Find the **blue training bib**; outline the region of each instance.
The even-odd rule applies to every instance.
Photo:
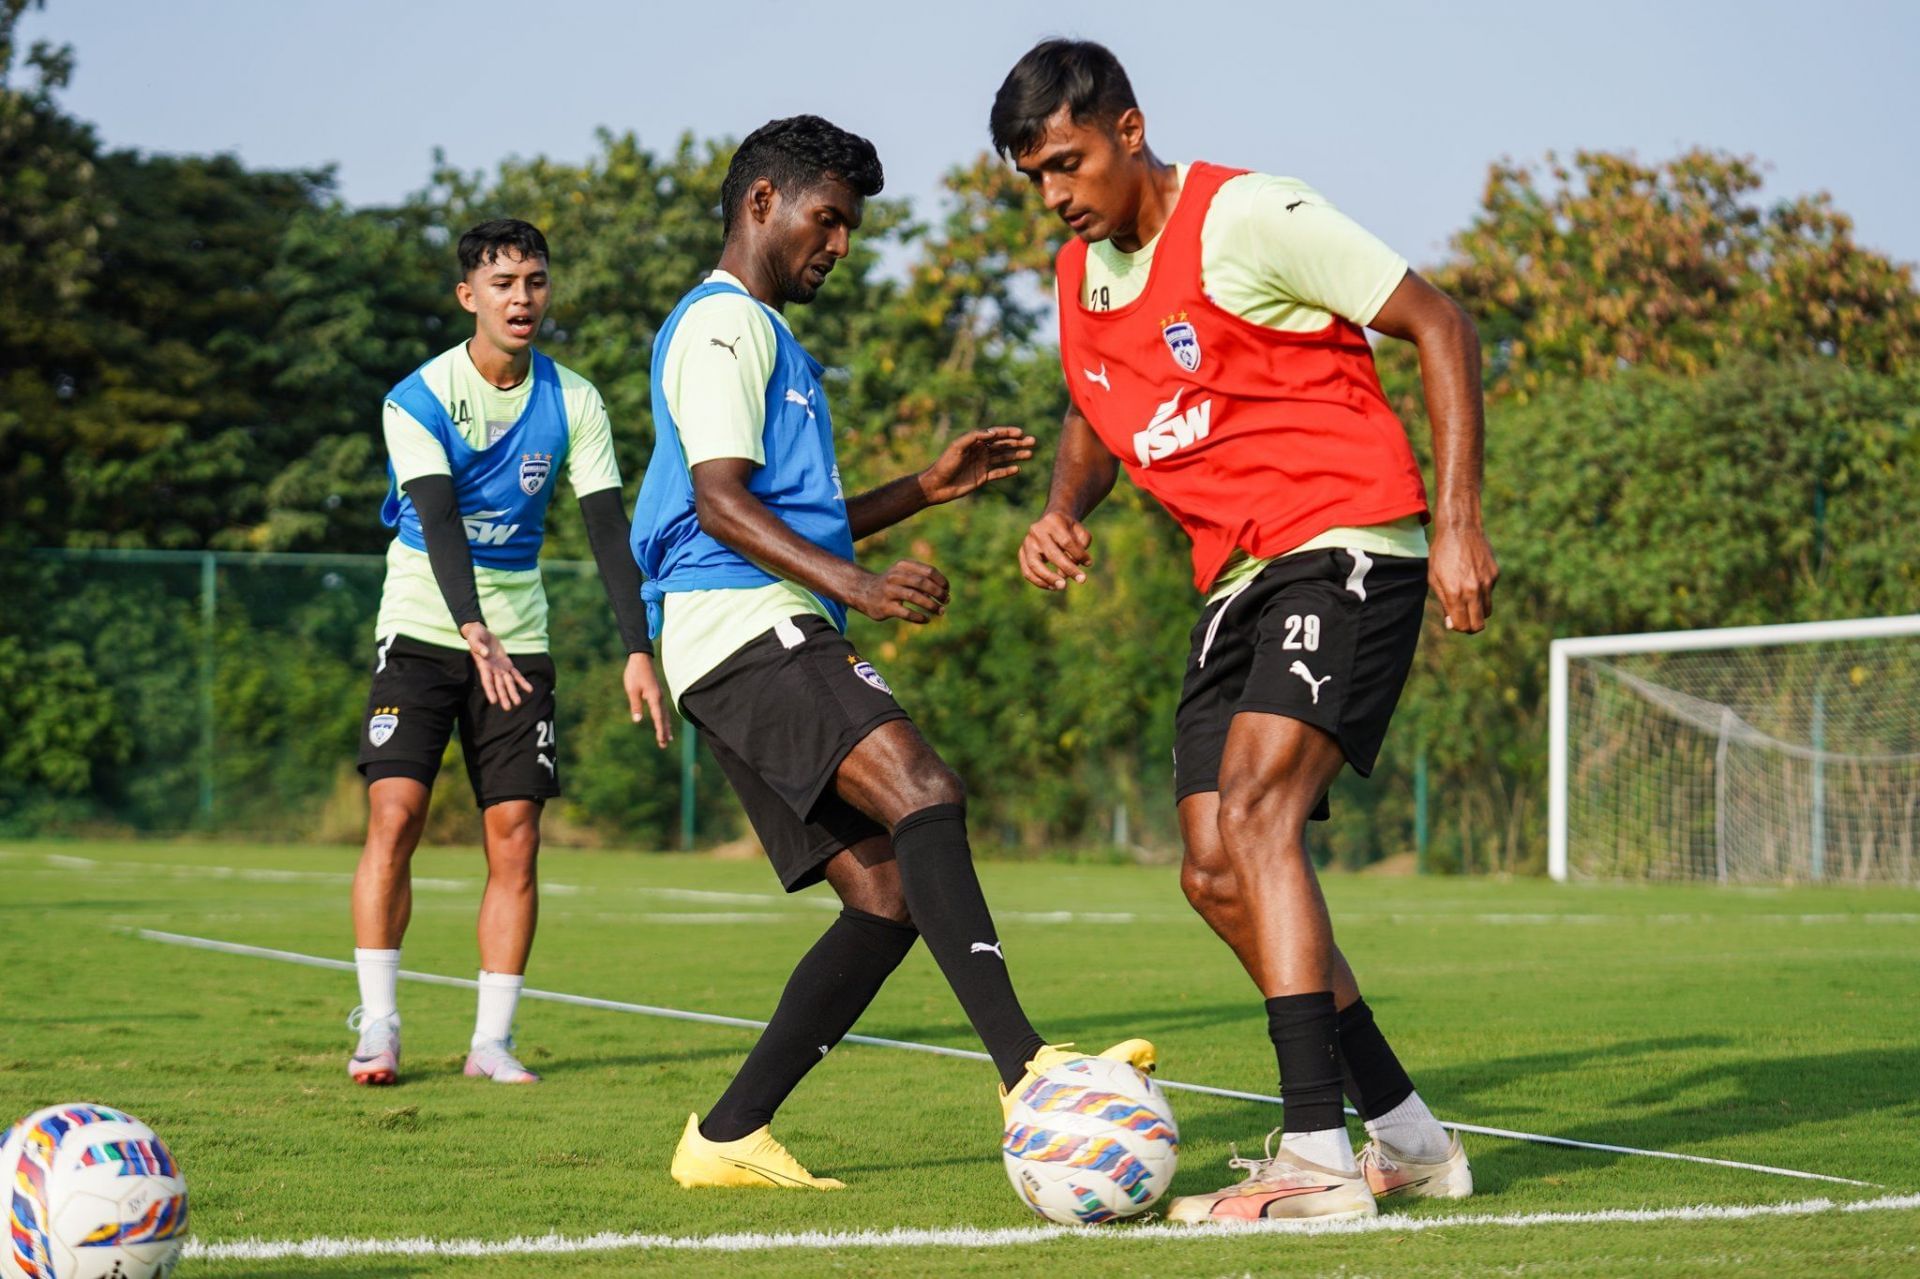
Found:
[[[637,501],[632,524],[632,551],[644,577],[650,635],[660,634],[663,596],[674,591],[758,588],[782,580],[706,534],[697,519],[693,486],[678,431],[663,390],[665,359],[679,322],[691,305],[718,292],[746,293],[734,284],[717,280],[697,286],[681,299],[655,338],[652,361],[652,405],[657,439]],[[853,542],[838,470],[826,393],[819,379],[824,367],[806,351],[776,317],[777,360],[765,394],[764,465],[751,472],[746,488],[801,537],[841,559],[853,560]],[[837,628],[845,630],[847,610],[842,601],[820,598]]]
[[[472,448],[437,395],[428,386],[419,369],[393,388],[386,398],[436,437],[448,457],[461,519],[475,565],[498,569],[521,570],[536,568],[544,534],[544,520],[557,474],[565,459],[570,436],[564,399],[554,361],[535,351],[530,374],[535,383],[520,417],[506,434],[483,449]],[[399,541],[415,550],[426,551],[417,509],[397,483],[389,461],[389,490],[381,511],[382,523],[397,530]]]

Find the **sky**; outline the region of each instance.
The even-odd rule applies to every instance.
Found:
[[[337,167],[340,193],[355,205],[394,202],[424,185],[437,146],[461,169],[485,171],[511,155],[582,161],[595,150],[594,129],[633,130],[654,150],[670,150],[682,132],[737,138],[771,117],[814,111],[874,140],[888,172],[887,190],[930,212],[942,171],[985,149],[987,108],[1006,70],[1036,39],[1060,34],[1103,40],[1128,66],[1157,154],[1287,174],[1307,181],[1417,264],[1436,262],[1476,209],[1490,162],[1588,148],[1631,151],[1651,162],[1698,144],[1766,161],[1769,197],[1825,190],[1856,220],[1859,240],[1908,263],[1920,256],[1920,3],[1724,3],[1720,0],[1500,3],[1322,0],[1140,0],[841,5],[748,0],[696,3],[464,0],[51,0],[22,21],[21,36],[73,44],[79,66],[62,102],[113,146],[176,153],[235,152],[252,167]]]

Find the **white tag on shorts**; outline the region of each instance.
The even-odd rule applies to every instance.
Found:
[[[791,619],[781,619],[773,629],[784,649],[791,650],[800,646],[804,641],[804,634]]]

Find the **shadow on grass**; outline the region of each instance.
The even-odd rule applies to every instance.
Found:
[[[1600,1049],[1537,1054],[1421,1070],[1422,1091],[1443,1102],[1447,1117],[1492,1126],[1522,1128],[1580,1140],[1792,1166],[1808,1171],[1872,1180],[1889,1175],[1883,1160],[1864,1147],[1844,1166],[1805,1167],[1806,1153],[1756,1153],[1748,1143],[1735,1153],[1725,1143],[1885,1112],[1911,1123],[1914,1107],[1913,1080],[1920,1077],[1920,1046],[1862,1049],[1835,1053],[1770,1057],[1745,1055],[1728,1040],[1707,1035],[1629,1041]],[[1568,1076],[1568,1089],[1580,1087],[1579,1076],[1598,1061],[1637,1069],[1646,1084],[1608,1103],[1606,1117],[1573,1124],[1553,1123],[1551,1107],[1536,1105],[1517,1116],[1510,1106],[1475,1105],[1476,1096],[1510,1086],[1518,1076],[1532,1079],[1536,1093],[1556,1075]],[[1508,1146],[1486,1162],[1490,1189],[1498,1178],[1525,1179],[1575,1167],[1607,1166],[1633,1156],[1536,1146]],[[1674,1056],[1710,1053],[1714,1060],[1674,1062]],[[1585,1101],[1568,1109],[1589,1109]]]
[[[843,1178],[849,1175],[856,1176],[871,1174],[877,1177],[895,1176],[906,1170],[916,1171],[942,1167],[979,1168],[984,1160],[998,1160],[999,1151],[990,1143],[977,1150],[944,1158],[914,1158],[892,1159],[877,1163],[853,1164],[834,1164],[824,1172],[816,1165],[815,1172]]]
[[[580,1054],[563,1057],[542,1057],[538,1060],[528,1059],[528,1065],[546,1079],[561,1079],[571,1075],[591,1074],[610,1069],[632,1069],[652,1066],[699,1063],[745,1056],[749,1045],[694,1049],[614,1056],[599,1054]]]
[[[1043,1036],[1054,1034],[1078,1044],[1084,1050],[1096,1051],[1119,1039],[1142,1036],[1152,1040],[1174,1029],[1211,1029],[1243,1022],[1249,1034],[1264,1037],[1265,1023],[1259,996],[1250,993],[1247,999],[1221,1004],[1161,1007],[1146,1012],[1136,1009],[1099,1013],[1078,1010],[1068,1017],[1048,1016],[1039,1028]],[[956,1003],[952,1021],[946,1023],[857,1025],[855,1033],[919,1042],[936,1042],[970,1030]],[[958,1046],[978,1050],[979,1044],[970,1037]]]
[[[224,1275],[246,1275],[246,1279],[312,1279],[317,1275],[377,1275],[382,1279],[423,1279],[428,1275],[445,1275],[447,1268],[446,1262],[429,1262],[424,1266],[395,1255],[394,1258],[368,1258],[350,1269],[342,1269],[339,1262],[291,1262],[282,1266],[259,1267],[258,1263],[243,1269],[234,1269],[236,1262],[225,1262],[218,1270]],[[203,1266],[194,1266],[193,1273],[199,1274]]]
[[[1878,1131],[1909,1130],[1918,1111],[1911,1084],[1920,1074],[1920,1046],[1866,1049],[1826,1054],[1767,1057],[1741,1056],[1736,1041],[1721,1036],[1694,1035],[1636,1040],[1592,1049],[1524,1055],[1417,1069],[1415,1081],[1443,1118],[1591,1142],[1775,1165],[1911,1188],[1920,1178],[1910,1159],[1889,1169],[1884,1153],[1862,1144],[1852,1158],[1825,1153],[1826,1138],[1801,1138],[1756,1150],[1754,1138],[1866,1116],[1893,1120]],[[1469,1140],[1477,1188],[1492,1194],[1516,1185],[1636,1161],[1638,1156],[1517,1142]],[[1282,1120],[1279,1106],[1228,1103],[1180,1109],[1183,1151],[1219,1150],[1237,1142],[1243,1155],[1258,1156],[1263,1134]],[[1596,1062],[1634,1069],[1645,1085],[1606,1101],[1604,1116],[1571,1122],[1556,1121],[1556,1114],[1594,1111],[1593,1098],[1573,1096]],[[1180,1174],[1180,1190],[1194,1193],[1193,1179],[1231,1181],[1223,1160],[1201,1173],[1197,1162]],[[1511,1103],[1498,1095],[1523,1080],[1548,1102]],[[1558,1112],[1551,1103],[1556,1077],[1564,1077],[1568,1105]]]
[[[90,1029],[102,1026],[102,1015],[94,1011],[67,1016],[24,1016],[11,1013],[7,1019],[10,1024],[47,1026],[68,1025],[80,1025]],[[178,1022],[204,1020],[204,1014],[191,1011],[136,1013],[116,1011],[111,1014],[111,1023],[115,1025],[133,1022]]]

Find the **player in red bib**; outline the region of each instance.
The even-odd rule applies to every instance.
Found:
[[[1124,470],[1165,507],[1192,539],[1194,584],[1207,598],[1195,628],[1176,723],[1176,794],[1185,850],[1181,882],[1191,904],[1229,945],[1263,994],[1285,1096],[1280,1141],[1262,1159],[1234,1161],[1248,1176],[1216,1193],[1175,1200],[1168,1217],[1190,1222],[1373,1215],[1379,1198],[1464,1197],[1473,1185],[1464,1152],[1426,1107],[1375,1022],[1337,945],[1304,839],[1306,821],[1327,816],[1326,792],[1344,765],[1369,775],[1413,658],[1430,585],[1456,633],[1483,629],[1498,572],[1479,514],[1483,427],[1478,336],[1465,312],[1300,181],[1203,164],[1166,165],[1147,146],[1144,119],[1121,64],[1097,43],[1057,40],[1036,45],[1007,75],[991,110],[992,138],[1074,233],[1057,260],[1060,353],[1070,395],[1046,510],[1021,545],[1021,571],[1038,588],[1058,591],[1089,580],[1091,535],[1082,523]],[[1434,440],[1436,499],[1431,509],[1406,434],[1381,389],[1363,326],[1416,343]],[[1357,1158],[1346,1136],[1342,1088],[1365,1119],[1370,1139]]]

